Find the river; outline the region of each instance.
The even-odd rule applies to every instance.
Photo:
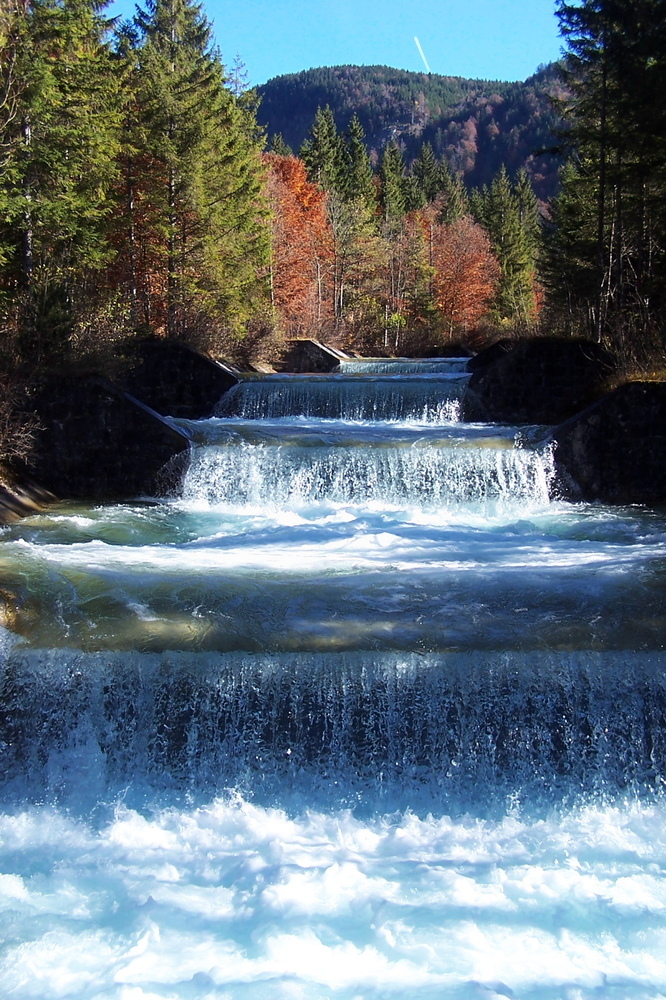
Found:
[[[6,610],[0,641],[0,996],[22,1000],[435,1000],[510,997],[526,1000],[649,1000],[666,994],[666,654],[666,511],[568,502],[558,497],[549,428],[461,423],[457,416],[467,380],[463,358],[427,362],[348,362],[334,375],[250,376],[223,397],[213,418],[175,422],[192,439],[189,467],[169,498],[110,506],[61,504],[0,530],[0,598]]]

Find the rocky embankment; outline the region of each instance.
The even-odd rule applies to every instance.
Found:
[[[619,503],[666,504],[666,383],[631,381],[608,392],[608,385],[618,377],[611,356],[600,346],[586,340],[537,339],[499,342],[474,357],[467,366],[472,373],[463,407],[463,420],[556,425],[551,433],[555,446],[555,462],[561,495],[570,499]]]
[[[196,419],[210,414],[224,392],[239,382],[231,367],[213,361],[180,344],[150,338],[134,343],[115,383],[99,375],[52,377],[39,385],[25,407],[38,418],[31,451],[23,461],[15,461],[4,479],[5,484],[0,493],[0,523],[11,521],[59,499],[98,501],[118,501],[163,495],[179,485],[189,448],[189,438],[164,418],[169,415]]]

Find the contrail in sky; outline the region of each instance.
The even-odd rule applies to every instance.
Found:
[[[414,36],[414,40],[422,59],[428,73],[430,74],[431,70],[424,53],[420,42],[418,37]]]

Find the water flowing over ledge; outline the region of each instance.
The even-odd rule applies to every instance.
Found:
[[[4,746],[2,784],[5,797],[19,801],[60,801],[72,807],[115,797],[123,788],[126,801],[144,802],[162,794],[219,794],[232,787],[264,804],[356,809],[363,815],[408,808],[452,814],[502,812],[511,796],[532,811],[602,795],[609,800],[628,793],[661,796],[666,763],[666,666],[660,653],[530,652],[424,654],[366,653],[304,654],[85,654],[74,651],[15,651],[5,669],[1,692],[0,737]]]
[[[458,358],[440,358],[418,359],[397,358],[387,359],[352,359],[340,362],[338,369],[340,373],[348,375],[367,374],[399,374],[404,375],[413,374],[446,373],[450,374],[467,372],[469,358],[465,357]]]
[[[478,1000],[478,996],[549,1000],[650,1000],[666,991],[666,808],[666,661],[664,635],[666,519],[662,510],[566,502],[557,496],[548,428],[463,423],[459,414],[467,376],[455,359],[426,374],[422,362],[374,362],[375,370],[327,376],[247,378],[225,396],[214,419],[170,421],[190,440],[189,464],[180,494],[168,500],[99,505],[63,504],[2,529],[0,611],[7,629],[0,634],[0,912],[0,993],[21,1000],[218,1000]]]
[[[467,502],[497,500],[514,505],[548,503],[554,479],[552,449],[548,446],[537,450],[514,447],[514,440],[498,436],[469,441],[464,439],[411,441],[403,448],[391,441],[347,448],[345,439],[329,444],[330,436],[313,448],[303,441],[214,447],[209,444],[195,449],[183,486],[183,498],[188,502],[227,503],[289,507],[323,499],[333,503],[416,503],[423,508],[452,506]]]
[[[410,420],[422,423],[441,423],[457,419],[459,404],[469,379],[466,374],[431,374],[416,376],[394,376],[371,375],[352,377],[341,375],[270,375],[257,379],[247,378],[223,396],[215,411],[217,416],[233,416],[245,419],[273,419],[297,414],[301,416],[359,421],[375,420],[396,422]]]

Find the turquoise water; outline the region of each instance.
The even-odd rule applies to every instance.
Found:
[[[572,503],[559,499],[547,429],[461,424],[455,417],[465,378],[453,362],[449,372],[253,378],[223,401],[215,418],[181,424],[193,441],[189,469],[171,498],[110,506],[62,505],[6,528],[0,534],[1,597],[5,610],[0,681],[0,996],[141,1000],[160,998],[293,998],[349,1000],[497,997],[544,998],[653,998],[666,994],[666,811],[665,512]]]

